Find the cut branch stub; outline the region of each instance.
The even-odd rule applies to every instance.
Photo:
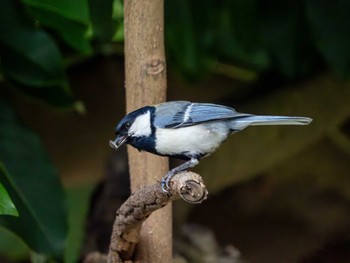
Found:
[[[172,195],[178,195],[185,201],[189,203],[196,204],[203,202],[207,198],[208,192],[204,184],[202,178],[198,174],[190,172],[184,172],[178,174],[174,176],[170,182],[171,190]]]

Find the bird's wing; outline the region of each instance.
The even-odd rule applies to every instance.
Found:
[[[176,102],[169,102],[162,104],[157,107],[154,122],[154,126],[161,128],[177,128],[191,126],[196,124],[208,122],[218,120],[235,118],[236,117],[247,116],[250,114],[242,114],[237,112],[232,108],[220,105],[215,104],[203,103],[193,103],[184,101]]]

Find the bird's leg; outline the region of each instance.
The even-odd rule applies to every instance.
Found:
[[[163,192],[167,193],[170,187],[169,184],[170,181],[174,175],[187,169],[196,166],[199,162],[200,161],[196,158],[191,158],[190,160],[176,167],[171,170],[165,175],[161,181],[162,188]]]

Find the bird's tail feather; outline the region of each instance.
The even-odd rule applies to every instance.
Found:
[[[240,130],[245,128],[249,126],[268,125],[307,125],[311,123],[312,119],[307,117],[287,116],[278,116],[258,115],[248,115],[250,116],[245,116],[239,117],[234,119],[232,125],[233,123],[234,129]]]

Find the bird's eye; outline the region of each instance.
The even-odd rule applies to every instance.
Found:
[[[125,127],[129,128],[131,125],[131,123],[130,122],[126,122],[125,125]]]

